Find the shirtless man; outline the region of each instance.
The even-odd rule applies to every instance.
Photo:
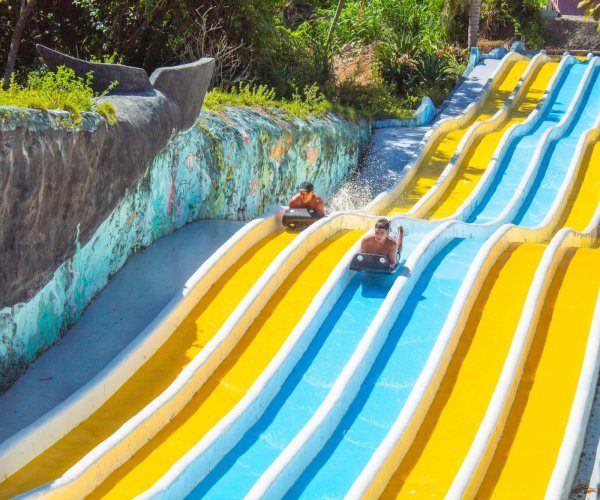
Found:
[[[377,220],[374,231],[374,234],[368,235],[363,238],[361,245],[360,252],[386,256],[392,268],[396,265],[397,258],[402,250],[403,232],[403,227],[399,226],[396,241],[390,235],[390,221],[384,218]]]
[[[289,201],[289,208],[302,208],[311,209],[315,211],[317,215],[321,217],[325,215],[325,205],[323,199],[314,192],[314,187],[311,182],[305,181],[299,186],[299,192]]]

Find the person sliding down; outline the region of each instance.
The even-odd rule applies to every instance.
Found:
[[[364,237],[361,243],[360,253],[364,253],[380,255],[387,258],[391,268],[394,268],[399,260],[402,248],[403,236],[403,227],[398,225],[398,233],[395,241],[390,235],[390,220],[383,218],[376,222],[373,234],[370,234]]]
[[[305,181],[300,185],[298,193],[292,197],[289,203],[289,208],[292,209],[302,209],[301,208],[313,210],[317,217],[323,217],[325,214],[325,207],[323,199],[314,192],[314,187],[311,182]]]

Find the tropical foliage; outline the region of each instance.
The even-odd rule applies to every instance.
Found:
[[[92,99],[99,96],[92,88],[93,74],[89,73],[85,79],[76,76],[72,69],[60,66],[56,72],[48,71],[32,71],[28,75],[26,84],[20,85],[13,77],[6,90],[0,88],[0,106],[8,106],[23,107],[44,110],[54,109],[69,111],[74,123],[78,123],[82,111],[96,111],[103,115],[109,122],[114,123],[116,119],[114,106],[107,102],[96,102]],[[4,87],[3,80],[0,80],[0,87]]]
[[[258,88],[263,85],[274,91],[274,98],[294,103],[294,95],[305,96],[301,90],[315,86],[326,100],[356,107],[365,113],[380,115],[384,106],[397,114],[406,106],[414,107],[425,93],[431,94],[438,103],[459,77],[466,61],[466,39],[469,3],[461,0],[247,0],[234,2],[229,0],[26,0],[0,0],[0,59],[5,62],[24,6],[35,3],[35,8],[29,11],[16,59],[16,82],[26,83],[28,72],[41,66],[34,47],[37,42],[84,59],[117,61],[129,65],[143,67],[149,72],[158,67],[187,62],[202,56],[212,56],[218,59],[213,84],[222,94],[234,89],[231,99],[239,99],[240,88]],[[486,37],[537,36],[539,32],[532,13],[543,0],[481,0],[481,34]],[[375,57],[371,62],[373,77],[369,83],[339,80],[334,71],[336,57],[350,47],[371,47]],[[374,92],[372,99],[366,98],[366,92]]]

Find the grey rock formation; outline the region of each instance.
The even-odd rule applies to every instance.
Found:
[[[95,119],[85,118],[80,128],[57,127],[55,114],[32,110],[18,110],[19,120],[10,122],[0,114],[0,189],[4,195],[0,198],[0,250],[0,308],[28,300],[45,284],[59,265],[74,254],[77,235],[81,244],[85,244],[130,188],[136,185],[152,161],[165,145],[173,133],[191,127],[197,117],[212,74],[214,60],[202,59],[196,63],[156,70],[152,79],[157,87],[152,86],[144,70],[116,65],[93,64],[95,74],[101,74],[104,81],[118,80],[127,84],[119,89],[119,93],[101,98],[114,104],[118,120],[117,125],[111,125],[95,114]],[[43,58],[49,55],[48,65],[74,63],[77,72],[85,70],[85,62],[39,47]]]
[[[210,83],[214,67],[214,58],[203,58],[193,63],[171,67],[165,67],[159,68],[152,73],[150,80],[154,88],[163,93],[177,108],[179,126],[184,129],[192,126],[199,114],[205,94]]]

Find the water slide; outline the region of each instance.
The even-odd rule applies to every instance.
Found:
[[[554,210],[562,222],[579,219],[585,227],[596,214],[590,207],[598,199],[592,159],[599,155],[591,131],[583,149],[577,140],[599,113],[590,108],[597,78],[590,63],[564,59],[559,63],[541,55],[531,61],[512,53],[501,64],[481,102],[434,130],[402,187],[380,197],[372,206],[374,213],[407,213],[414,218],[394,217],[407,228],[402,269],[391,277],[375,277],[346,271],[348,258],[376,216],[344,213],[321,222],[299,236],[281,231],[274,214],[226,246],[228,250],[205,268],[189,311],[176,320],[155,354],[78,427],[0,484],[0,496],[10,496],[43,485],[38,494],[90,493],[94,496],[135,496],[152,487],[165,473],[167,489],[174,484],[193,497],[255,494],[305,496],[342,496],[353,486],[403,411],[440,338],[452,330],[451,320],[460,309],[471,311],[442,381],[429,410],[434,412],[443,393],[442,407],[459,407],[474,389],[468,382],[480,382],[493,392],[522,313],[524,303],[552,230],[534,231],[524,241],[522,232],[497,228],[516,218],[533,228],[542,221],[530,213],[548,214],[560,196],[576,208],[579,198],[588,200],[586,210]],[[451,220],[476,190],[483,197],[503,191],[517,214],[514,218],[491,216],[492,224],[466,224]],[[527,176],[531,195],[517,207],[513,171],[518,162],[521,179]],[[247,410],[261,398],[254,386],[269,385],[267,374],[279,381],[259,410]],[[326,405],[340,412],[320,438],[313,437],[322,429],[319,412]],[[493,353],[488,377],[479,377],[478,352]],[[305,345],[295,355],[276,359],[292,337]],[[482,394],[471,427],[474,435],[490,400]],[[368,342],[372,357],[352,371],[354,358]],[[195,460],[207,462],[201,475],[187,480],[182,470],[193,470]],[[424,455],[417,436],[402,463]],[[455,471],[474,440],[470,437],[456,453]],[[247,422],[213,432],[232,415]],[[510,130],[522,130],[522,141],[501,142]],[[437,437],[427,430],[428,412],[420,431],[434,444]],[[519,147],[539,153],[519,162]],[[484,331],[502,324],[505,335],[485,335]],[[415,461],[408,470],[428,470],[428,462]],[[208,450],[225,439],[229,442],[210,458]],[[502,485],[494,460],[487,473]],[[447,492],[456,471],[439,480]],[[565,276],[547,294],[559,296]],[[568,154],[580,160],[553,166]],[[385,491],[397,494],[395,474]],[[589,324],[595,301],[585,301]],[[593,250],[579,249],[570,253],[596,255]],[[334,397],[347,399],[340,407],[330,401]],[[572,377],[576,387],[580,372],[575,365]],[[162,485],[145,495],[165,493]],[[486,165],[495,163],[493,176],[487,174]],[[568,399],[560,403],[569,417]],[[543,179],[555,179],[552,188]]]
[[[189,371],[208,370],[215,367],[211,358],[223,356],[219,348],[220,338],[199,360],[197,354],[221,328],[231,331],[231,326],[223,324],[274,258],[292,239],[293,235],[281,231],[271,216],[239,242],[227,245],[227,252],[214,267],[207,269],[206,275],[195,284],[195,289],[211,288],[204,296],[196,294],[197,304],[187,305],[193,308],[185,320],[176,317],[174,323],[181,321],[181,325],[174,325],[173,331],[157,353],[128,382],[118,389],[115,394],[96,409],[82,422],[74,422],[72,430],[0,485],[2,494],[13,495],[33,488],[58,477],[96,446],[100,444],[159,395],[182,374],[191,360],[195,360],[194,367]],[[512,65],[512,60],[526,59],[513,53],[504,66],[508,70]],[[151,426],[156,433],[165,421],[165,417]],[[196,383],[196,390],[206,379],[206,375],[196,376],[200,378]],[[227,261],[236,261],[237,265],[229,269],[224,268]],[[17,465],[10,464],[15,468],[28,458],[25,452],[25,457],[15,461]],[[144,358],[153,353],[146,350],[140,357]],[[514,77],[510,85],[517,84]],[[104,393],[109,392],[102,386]],[[322,278],[328,273],[321,273]]]

